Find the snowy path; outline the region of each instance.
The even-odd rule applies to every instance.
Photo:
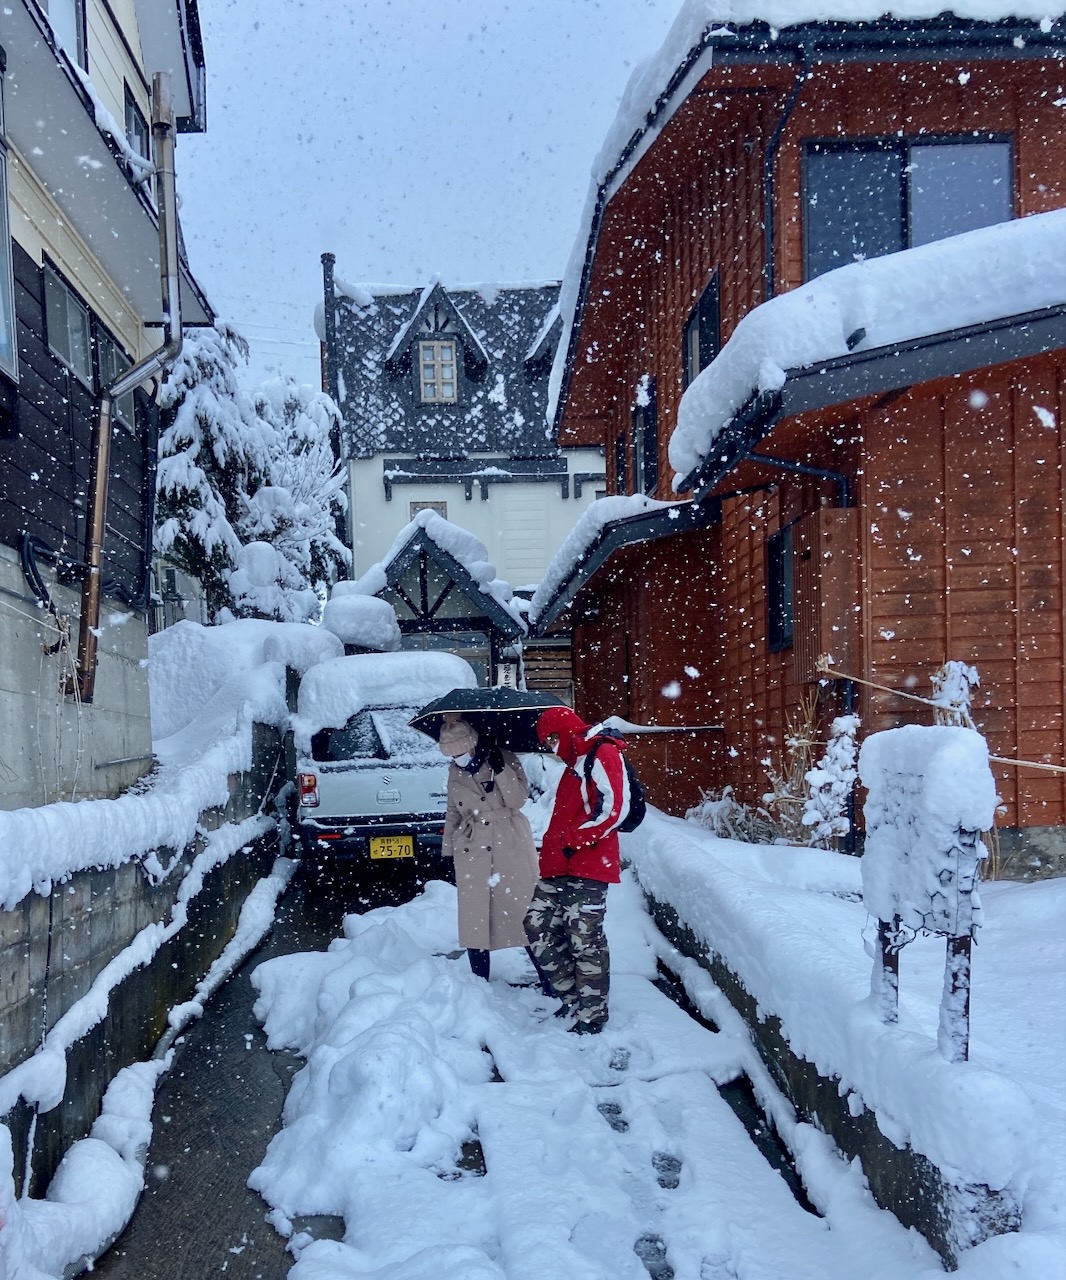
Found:
[[[521,952],[496,957],[493,983],[476,981],[456,951],[454,889],[435,883],[412,905],[347,919],[345,936],[328,950],[270,960],[254,974],[270,1045],[296,1049],[307,1058],[286,1102],[284,1127],[250,1181],[276,1209],[271,1218],[284,1231],[296,1215],[335,1214],[346,1219],[344,1242],[293,1237],[293,1280],[363,1277],[378,1280],[541,1280],[548,1276],[580,1280],[855,1280],[903,1280],[942,1272],[930,1247],[874,1206],[860,1179],[810,1126],[796,1125],[779,1094],[771,1100],[820,1216],[801,1207],[714,1086],[759,1068],[744,1035],[701,1027],[653,985],[656,954],[670,953],[644,913],[636,889],[626,882],[612,891],[608,912],[614,971],[609,1028],[595,1041],[568,1035],[536,988],[509,985],[527,976]],[[484,1175],[456,1167],[462,1145],[476,1135],[484,1156]],[[708,978],[689,972],[693,999],[714,998]]]

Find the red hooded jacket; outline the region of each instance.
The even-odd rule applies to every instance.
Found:
[[[584,758],[589,748],[588,726],[567,706],[546,709],[537,722],[537,736],[543,744],[552,733],[559,736],[557,753],[567,766],[558,786],[549,823],[542,842],[540,857],[540,876],[546,879],[568,875],[609,883],[619,882],[619,840],[615,829],[629,808],[629,783],[620,750],[613,742],[605,742],[597,748],[593,761],[590,784],[586,785]]]

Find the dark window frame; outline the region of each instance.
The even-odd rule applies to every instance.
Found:
[[[682,334],[682,388],[687,388],[699,373],[705,369],[717,355],[721,347],[720,324],[720,285],[719,272],[715,269],[686,321]]]
[[[635,404],[632,413],[631,434],[633,453],[633,491],[653,497],[658,488],[659,473],[658,458],[658,424],[656,382],[655,377],[648,377],[646,389],[646,404]]]
[[[811,157],[815,154],[840,153],[855,154],[864,152],[896,156],[900,166],[898,217],[900,235],[898,249],[913,248],[913,203],[911,187],[911,152],[917,149],[950,146],[986,146],[990,144],[1007,147],[1007,168],[1010,180],[1008,201],[1011,219],[1016,218],[1018,209],[1016,140],[1012,134],[993,131],[970,131],[963,134],[939,133],[934,134],[812,138],[804,141],[802,152],[802,235],[804,280],[809,281],[835,268],[827,267],[811,275],[812,240],[810,211],[812,195]],[[847,265],[843,260],[836,267]]]
[[[618,434],[614,440],[614,474],[615,494],[624,495],[628,493],[628,472],[626,443],[624,434]]]
[[[769,652],[780,652],[792,648],[794,643],[795,619],[794,533],[795,522],[782,528],[767,538],[765,545],[766,567],[766,597],[767,643]]]
[[[121,374],[131,367],[133,362],[121,344],[56,266],[47,257],[42,268],[46,342],[50,353],[83,385],[97,396]],[[72,308],[85,317],[86,326],[86,364],[83,369],[72,358],[69,323]],[[114,402],[114,416],[120,423],[132,432],[136,426],[136,411],[133,391]],[[62,297],[67,327],[65,348],[58,346],[59,335],[54,332],[53,320],[54,308],[50,303],[50,292],[53,297]]]

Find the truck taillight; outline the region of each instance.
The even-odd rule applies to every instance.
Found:
[[[305,807],[316,807],[320,804],[317,783],[317,775],[313,773],[302,773],[298,775],[299,797],[300,804]]]

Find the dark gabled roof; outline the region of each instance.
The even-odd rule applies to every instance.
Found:
[[[468,371],[472,372],[486,368],[489,362],[484,347],[442,285],[438,282],[425,291],[419,305],[411,317],[397,332],[386,356],[385,365],[389,373],[399,373],[418,334],[419,326],[431,312],[443,312],[450,318],[454,326],[453,335],[463,343],[463,352]]]
[[[415,615],[415,621],[397,614],[402,631],[444,629],[454,630],[458,626],[469,626],[473,621],[483,620],[510,641],[524,634],[524,625],[493,596],[482,588],[463,564],[429,535],[423,527],[415,527],[407,542],[383,565],[387,587],[375,593],[380,597],[388,590],[398,594],[403,577],[416,561],[430,561],[474,604],[476,612],[466,615],[447,614],[437,617],[436,611],[444,597],[430,598],[424,573],[420,577],[421,592],[418,601],[399,594]]]
[[[703,463],[680,481],[679,492],[693,492],[698,503],[784,418],[881,394],[1066,347],[1066,305],[974,325],[846,355],[798,369],[786,370],[783,387],[773,392],[753,393],[745,405],[717,435]]]
[[[570,604],[578,592],[615,552],[628,545],[648,542],[704,528],[717,523],[720,517],[719,504],[712,502],[698,503],[691,502],[657,506],[653,509],[605,523],[595,537],[576,559],[556,586],[550,597],[530,620],[531,635],[543,635]]]
[[[333,311],[337,357],[338,397],[344,425],[344,447],[348,457],[367,458],[384,453],[430,458],[463,458],[475,453],[517,458],[555,457],[559,451],[546,419],[547,389],[551,358],[558,340],[558,327],[548,322],[558,301],[558,283],[453,289],[438,283],[423,290],[338,286]],[[462,350],[457,404],[422,404],[418,397],[410,351],[435,307],[451,321],[443,336],[454,336]]]

